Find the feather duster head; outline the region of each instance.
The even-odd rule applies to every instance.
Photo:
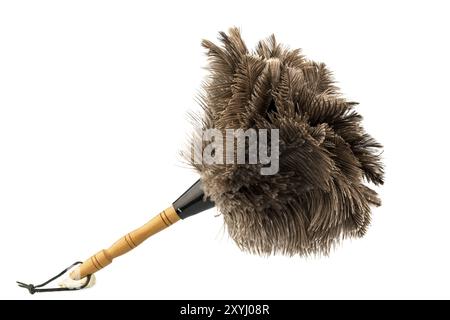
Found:
[[[259,42],[254,51],[249,51],[237,28],[231,28],[228,33],[221,32],[219,38],[221,46],[204,39],[202,44],[207,50],[210,73],[204,84],[200,100],[204,112],[197,124],[202,129],[279,129],[279,171],[273,175],[261,175],[259,164],[213,164],[197,163],[190,157],[189,162],[200,174],[205,194],[213,200],[222,214],[230,235],[242,250],[264,255],[275,253],[291,255],[328,254],[331,248],[343,238],[363,236],[370,222],[370,207],[380,205],[376,192],[366,186],[364,182],[371,182],[377,185],[383,183],[383,168],[379,154],[382,146],[364,131],[361,125],[362,116],[354,110],[357,104],[342,97],[334,83],[331,73],[323,63],[317,63],[306,59],[299,49],[291,50],[277,43],[274,36]]]

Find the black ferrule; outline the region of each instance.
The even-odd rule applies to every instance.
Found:
[[[181,219],[183,219],[201,212],[214,207],[214,202],[208,199],[206,199],[203,191],[201,181],[199,180],[195,183],[174,202],[173,206],[175,210]]]

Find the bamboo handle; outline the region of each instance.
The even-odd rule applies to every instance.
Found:
[[[136,247],[151,236],[168,227],[179,220],[180,218],[173,207],[171,206],[153,218],[143,226],[129,233],[120,239],[107,249],[102,250],[97,253],[88,259],[77,268],[70,273],[70,278],[74,280],[79,280],[102,269],[111,263],[113,259],[126,253]]]

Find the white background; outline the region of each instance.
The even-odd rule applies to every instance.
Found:
[[[1,244],[0,298],[65,299],[124,298],[162,299],[324,298],[449,298],[450,232],[448,153],[449,74],[448,1],[226,1],[1,1],[0,8],[0,235]],[[279,40],[293,47],[301,47],[309,58],[325,62],[334,73],[345,95],[359,102],[366,130],[385,145],[386,185],[379,189],[384,205],[374,210],[372,226],[364,239],[347,241],[328,258],[269,257],[263,258],[241,253],[227,235],[221,218],[214,209],[184,221],[157,235],[98,274],[98,284],[92,289],[79,292],[30,295],[15,285],[16,280],[39,283],[74,261],[86,258],[144,222],[166,207],[197,179],[197,175],[183,164],[178,154],[189,130],[186,113],[196,108],[194,97],[201,84],[206,60],[199,41],[203,38],[215,40],[217,32],[233,25],[239,26],[249,46],[273,32]]]

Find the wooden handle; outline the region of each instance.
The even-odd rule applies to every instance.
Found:
[[[173,207],[171,206],[153,218],[143,226],[129,233],[120,239],[107,249],[102,250],[97,253],[88,259],[77,268],[70,273],[70,278],[77,280],[81,279],[88,275],[96,272],[110,264],[114,258],[120,256],[133,249],[151,236],[168,227],[179,220],[180,218]]]

